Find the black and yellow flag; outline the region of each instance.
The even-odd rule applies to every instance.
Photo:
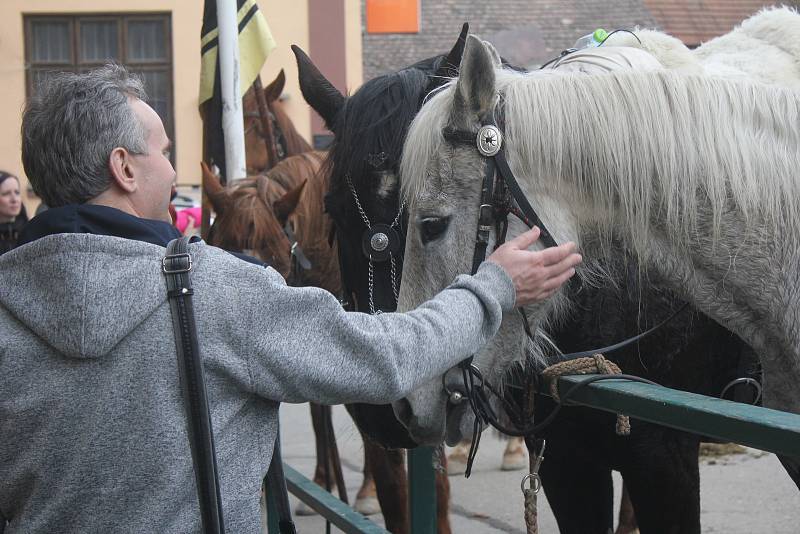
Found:
[[[240,79],[241,97],[247,91],[255,79],[269,54],[276,45],[266,21],[255,0],[237,0],[237,17],[239,37]],[[201,33],[201,54],[202,58],[199,100],[200,104],[213,97],[215,89],[215,82],[218,65],[218,31],[216,0],[205,0],[203,23]]]

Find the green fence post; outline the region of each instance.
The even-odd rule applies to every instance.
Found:
[[[277,507],[274,496],[269,492],[267,490],[266,478],[262,486],[266,502],[267,516],[267,528],[268,534],[280,534],[280,530]]]
[[[434,449],[430,447],[419,447],[408,451],[409,497],[409,502],[411,525],[411,531],[415,534],[436,534],[437,530],[436,525],[436,499],[435,476],[433,465],[433,457]]]

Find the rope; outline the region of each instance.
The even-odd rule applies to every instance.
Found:
[[[527,534],[538,534],[538,520],[537,497],[537,492],[532,489],[523,490],[525,506],[525,510],[524,514]]]
[[[546,443],[545,440],[529,441],[526,437],[526,444],[534,443],[530,456],[530,473],[522,478],[521,487],[524,498],[524,515],[527,534],[538,534],[538,516],[537,495],[542,486],[539,471],[542,462],[543,462]],[[538,453],[536,451],[538,444]]]
[[[542,372],[542,376],[546,379],[550,381],[550,391],[553,398],[558,402],[560,402],[557,379],[561,376],[566,375],[576,375],[599,374],[608,375],[621,374],[620,368],[614,363],[605,359],[602,354],[595,354],[593,356],[569,360],[552,365],[547,368]],[[630,434],[630,424],[629,417],[621,414],[617,414],[616,431],[617,435],[625,436]]]

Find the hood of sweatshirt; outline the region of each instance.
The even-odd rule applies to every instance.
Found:
[[[159,258],[164,256],[165,249],[156,245],[122,238],[77,233],[52,235],[39,238],[0,257],[0,305],[25,326],[63,355],[76,358],[97,358],[106,355],[127,335],[167,300]]]
[[[139,218],[107,206],[83,204],[66,206],[47,210],[32,219],[21,234],[18,248],[0,257],[0,304],[12,315],[44,341],[66,356],[78,358],[97,358],[109,353],[118,343],[166,300],[165,282],[160,272],[160,259],[165,253],[164,245],[182,234],[167,222]]]

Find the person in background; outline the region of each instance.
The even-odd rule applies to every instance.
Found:
[[[21,200],[20,182],[17,177],[5,171],[0,171],[0,255],[12,249],[16,246],[20,232],[28,220],[27,214]]]

